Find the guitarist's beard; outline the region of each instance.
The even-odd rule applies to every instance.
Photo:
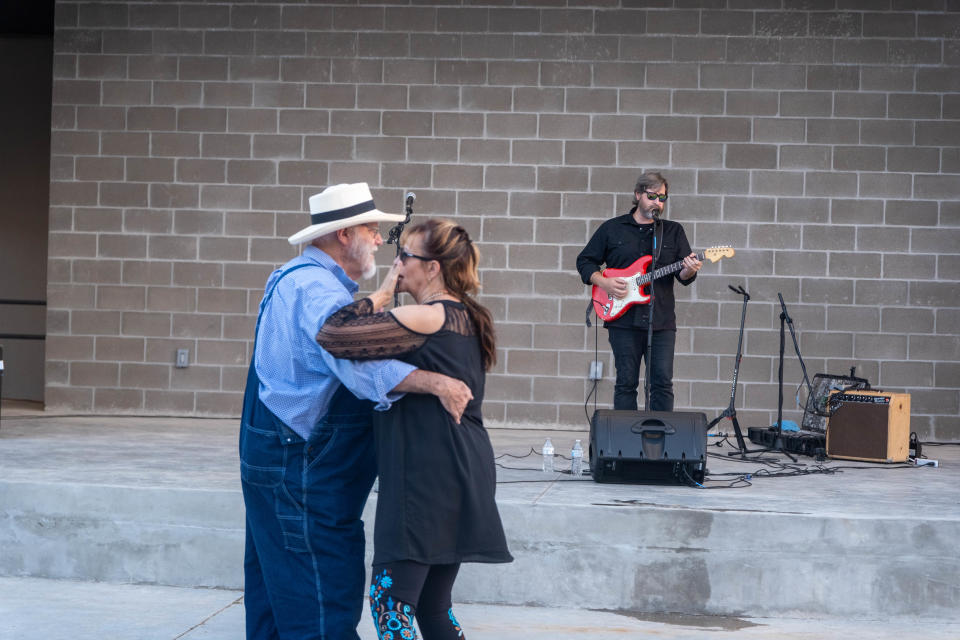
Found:
[[[651,221],[661,216],[662,211],[659,207],[653,206],[648,208],[646,207],[642,207],[639,209],[640,215],[643,219]]]

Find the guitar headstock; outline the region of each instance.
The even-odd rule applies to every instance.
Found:
[[[719,247],[714,247],[704,250],[704,257],[714,263],[722,258],[735,256],[735,252],[733,248],[729,246],[717,246]]]

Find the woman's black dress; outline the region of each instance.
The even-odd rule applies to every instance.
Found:
[[[397,358],[427,371],[438,372],[465,381],[473,395],[458,426],[433,394],[407,394],[386,412],[375,412],[374,429],[378,461],[379,485],[374,538],[374,565],[408,559],[425,564],[446,564],[464,562],[512,562],[495,500],[496,478],[493,450],[481,416],[485,377],[479,340],[467,309],[461,302],[436,301],[445,306],[446,318],[439,332],[424,335],[405,328],[389,313],[372,314],[372,303],[365,298],[342,309],[329,319],[318,336],[319,343],[335,356],[354,359]]]

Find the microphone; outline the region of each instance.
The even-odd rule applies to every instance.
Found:
[[[398,254],[399,256],[399,238],[403,231],[404,225],[410,221],[413,211],[412,207],[417,195],[411,191],[405,193],[405,220],[398,222],[390,231],[386,244],[397,244]],[[398,302],[395,298],[395,304]]]
[[[735,293],[744,296],[746,300],[750,300],[750,296],[743,288],[741,284],[736,287],[732,286],[733,285],[728,285],[728,288]]]

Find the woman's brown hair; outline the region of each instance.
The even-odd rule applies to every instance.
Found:
[[[496,362],[495,333],[491,313],[473,297],[480,289],[478,269],[480,255],[465,229],[461,226],[447,220],[431,219],[407,228],[404,232],[400,242],[402,247],[409,235],[416,234],[421,236],[423,251],[429,258],[438,261],[447,291],[462,301],[467,308],[479,337],[483,366],[488,371]]]

